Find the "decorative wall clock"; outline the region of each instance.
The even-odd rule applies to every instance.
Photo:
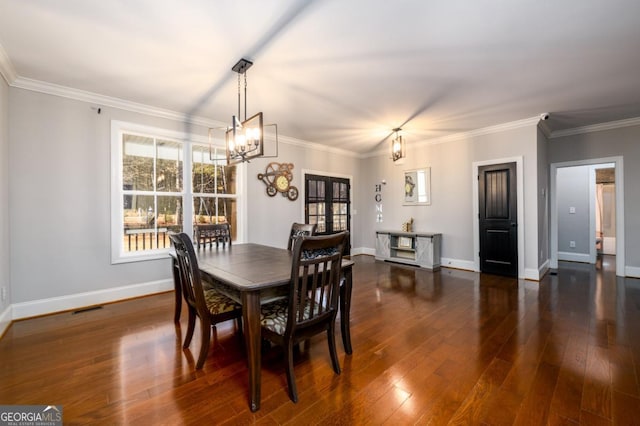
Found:
[[[293,178],[292,170],[294,167],[293,163],[281,163],[273,162],[268,164],[264,173],[260,173],[257,175],[258,179],[263,181],[266,186],[266,191],[269,196],[274,197],[278,192],[290,200],[295,201],[299,195],[297,187],[289,185]]]

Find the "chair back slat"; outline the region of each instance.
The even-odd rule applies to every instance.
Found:
[[[181,280],[183,295],[187,303],[201,313],[202,307],[206,305],[200,272],[193,245],[188,235],[184,233],[171,233],[169,236],[175,248],[179,271]]]
[[[214,242],[217,249],[221,243],[224,248],[228,244],[230,247],[232,243],[231,234],[231,229],[229,223],[219,223],[217,224],[199,224],[194,226],[194,237],[198,250],[202,247],[206,249],[207,245],[212,249]]]
[[[317,226],[316,224],[309,224],[293,223],[290,231],[287,250],[292,250],[294,241],[300,236],[311,236],[315,235],[316,230]]]
[[[294,242],[290,292],[287,327],[285,334],[294,333],[296,329],[308,327],[337,315],[342,255],[347,233],[342,233],[324,236],[300,236]]]

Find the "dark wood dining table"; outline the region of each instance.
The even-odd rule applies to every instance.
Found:
[[[225,294],[242,304],[245,339],[248,359],[250,399],[250,409],[254,412],[260,408],[261,380],[261,328],[260,324],[261,304],[268,302],[270,298],[286,289],[290,281],[292,258],[292,251],[264,245],[247,243],[249,244],[233,244],[226,248],[197,251],[199,268],[205,280],[219,285]],[[352,269],[354,261],[344,258],[342,262],[342,273],[344,278],[340,291],[340,313],[341,329],[344,348],[347,355],[352,353],[349,322],[352,285]],[[176,285],[176,319],[180,315],[178,303],[181,307],[181,289]]]

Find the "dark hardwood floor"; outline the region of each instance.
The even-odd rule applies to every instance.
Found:
[[[180,327],[173,324],[173,293],[167,293],[113,304],[78,314],[66,313],[15,322],[0,341],[0,404],[62,404],[65,424],[389,424],[470,424],[474,425],[547,424],[640,424],[640,280],[616,278],[614,271],[615,259],[606,256],[596,267],[562,262],[557,275],[548,275],[539,283],[448,269],[434,273],[410,267],[378,262],[367,256],[356,256],[351,327],[354,353],[347,357],[338,339],[342,375],[334,375],[324,336],[315,336],[309,349],[302,348],[295,366],[300,401],[296,405],[288,399],[282,354],[276,347],[265,352],[263,359],[262,409],[252,414],[248,407],[248,378],[242,342],[231,321],[220,325],[203,370],[194,372],[194,357],[199,347],[197,330],[190,351],[181,349],[182,334],[186,329],[185,317]]]

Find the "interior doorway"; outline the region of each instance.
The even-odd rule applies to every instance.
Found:
[[[582,258],[576,260],[595,264],[598,249],[596,217],[596,170],[601,169],[612,168],[614,184],[606,190],[609,203],[615,200],[615,208],[609,210],[609,227],[615,226],[615,238],[608,240],[608,244],[613,244],[615,248],[615,259],[616,275],[625,277],[624,222],[624,184],[623,157],[608,157],[604,158],[575,161],[551,164],[550,183],[550,196],[551,208],[550,212],[551,226],[550,250],[551,250],[550,268],[557,269],[559,260],[570,251],[572,243],[578,244],[577,240],[572,239],[560,242],[560,215],[566,213],[577,214],[579,210],[572,211],[572,206],[563,205],[564,199],[559,193],[559,181],[560,170],[578,166],[590,166],[592,179],[587,183],[591,186],[590,213],[590,222],[587,238],[589,246],[587,251],[583,250]],[[566,250],[562,255],[558,256],[562,250]],[[563,243],[563,247],[558,246]]]
[[[616,208],[615,185],[615,164],[606,164],[599,166],[595,166],[595,192],[594,196],[595,208],[595,223],[596,245],[597,255],[616,255],[616,225],[615,216]]]

